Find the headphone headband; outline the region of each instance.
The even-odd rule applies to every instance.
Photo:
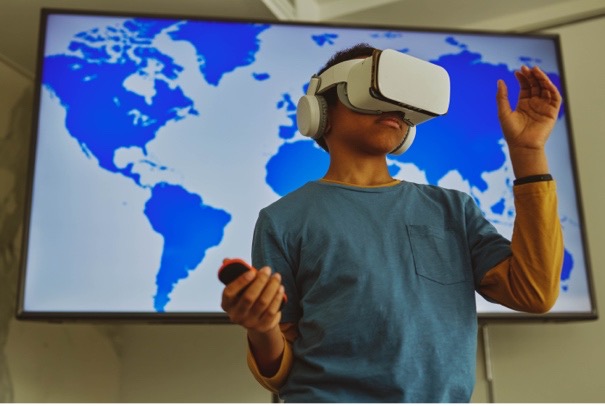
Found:
[[[347,81],[348,75],[352,67],[362,62],[362,60],[354,59],[355,60],[350,60],[339,63],[331,67],[319,75],[313,75],[307,90],[307,95],[314,95],[321,94],[331,87],[332,87],[340,83],[344,83]]]

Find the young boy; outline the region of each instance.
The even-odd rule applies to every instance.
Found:
[[[547,312],[558,296],[563,250],[562,234],[558,217],[555,184],[550,176],[544,146],[557,119],[561,98],[556,88],[540,69],[524,67],[515,73],[521,88],[515,111],[510,108],[505,83],[498,81],[497,102],[500,123],[508,146],[516,180],[514,187],[516,218],[511,242],[498,234],[469,196],[457,191],[391,179],[385,158],[405,137],[409,128],[400,113],[364,114],[348,109],[332,89],[324,93],[328,106],[326,127],[318,143],[330,153],[330,166],[324,177],[297,189],[260,212],[253,243],[253,263],[260,273],[248,272],[224,288],[222,306],[232,321],[247,329],[249,345],[248,364],[259,382],[288,402],[469,402],[475,381],[477,319],[474,292],[512,309],[529,312]],[[343,61],[372,56],[374,48],[362,44],[336,54],[319,73]],[[280,311],[284,290],[289,300]]]

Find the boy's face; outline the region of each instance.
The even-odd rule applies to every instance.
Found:
[[[325,139],[331,153],[335,151],[348,151],[356,153],[375,155],[387,155],[401,143],[408,130],[408,126],[403,122],[402,113],[398,112],[385,113],[378,115],[358,113],[350,110],[339,101],[335,105],[330,106],[328,114],[328,127],[326,132]]]

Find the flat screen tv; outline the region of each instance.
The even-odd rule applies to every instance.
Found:
[[[513,101],[519,92],[513,72],[522,65],[540,65],[565,95],[562,60],[558,36],[410,29],[405,28],[217,19],[186,17],[42,10],[33,136],[18,318],[29,319],[82,320],[105,319],[199,322],[228,322],[219,305],[222,288],[216,273],[224,258],[239,257],[249,261],[253,228],[260,209],[305,183],[323,176],[328,166],[328,154],[296,130],[296,105],[310,78],[334,52],[362,41],[382,49],[391,48],[441,65],[451,74],[451,104],[447,115],[420,125],[414,144],[404,155],[388,157],[390,172],[395,178],[462,190],[474,198],[487,217],[503,235],[510,237],[515,214],[512,196],[512,169],[496,116],[495,97],[497,79],[506,80]],[[560,296],[553,310],[544,315],[532,316],[515,312],[477,297],[478,315],[484,319],[540,319],[561,320],[597,318],[567,106],[563,107],[547,147],[552,173],[557,182],[565,249]]]

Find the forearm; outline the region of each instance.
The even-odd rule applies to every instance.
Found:
[[[285,334],[278,330],[279,337],[273,332],[267,336],[252,334],[252,338],[248,337],[248,342],[249,346],[248,350],[247,359],[248,367],[257,381],[265,388],[275,393],[277,393],[289,374],[293,360],[291,346],[290,342],[286,340],[286,336],[293,335],[287,330]],[[252,345],[256,346],[253,351]],[[258,357],[253,353],[255,351]]]
[[[561,227],[558,214],[555,182],[551,181],[532,183],[515,187],[516,218],[511,243],[512,256],[489,271],[480,283],[479,292],[495,301],[515,310],[537,313],[546,312],[553,306],[558,296],[563,256],[563,241]]]
[[[278,325],[267,332],[260,333],[249,329],[247,334],[251,353],[254,357],[259,371],[262,375],[267,377],[272,376],[276,373],[279,368],[284,350],[284,339]]]
[[[509,152],[514,174],[517,179],[533,175],[550,173],[546,154],[544,148],[514,147],[509,146]]]

